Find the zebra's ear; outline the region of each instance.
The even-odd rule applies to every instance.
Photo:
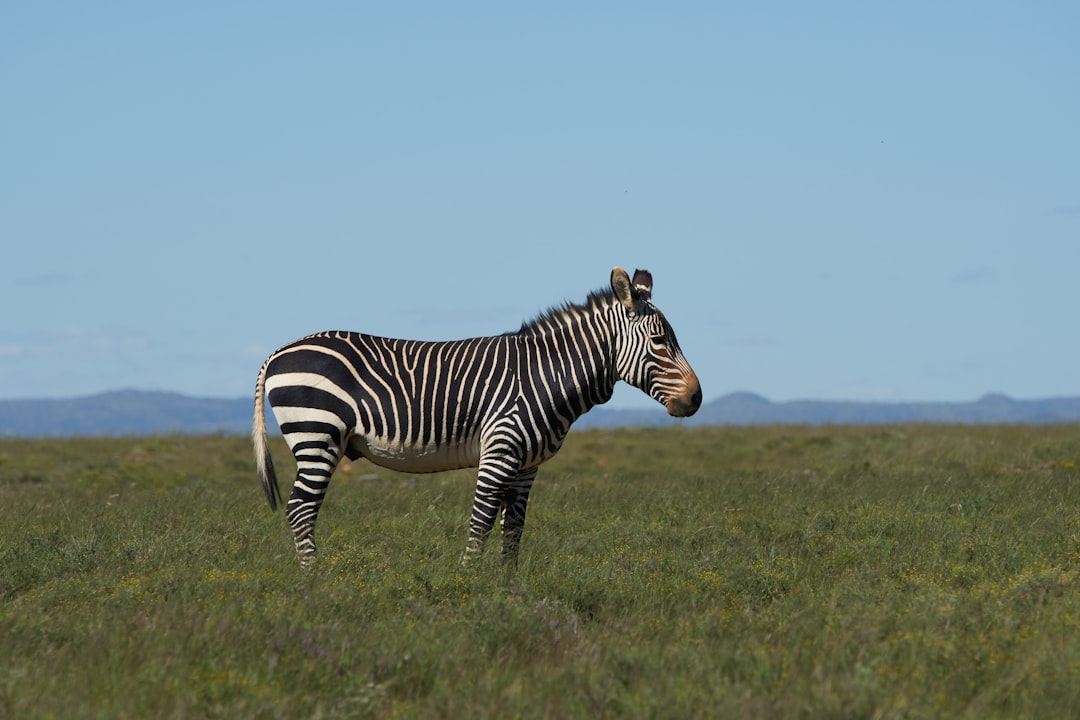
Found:
[[[635,271],[632,283],[632,289],[636,298],[645,301],[651,301],[652,285],[652,277],[650,271],[639,269]]]
[[[617,265],[612,271],[611,276],[611,286],[615,296],[626,309],[631,312],[639,312],[642,308],[642,300],[638,293],[632,285],[628,274]],[[650,279],[650,291],[651,289],[651,277]]]

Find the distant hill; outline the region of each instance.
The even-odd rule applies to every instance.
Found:
[[[113,436],[178,433],[183,434],[247,433],[251,430],[253,399],[216,399],[191,397],[175,393],[126,390],[73,399],[10,400],[0,402],[0,437]],[[270,425],[272,432],[277,429],[271,416]]]
[[[1070,397],[1029,400],[1016,400],[1000,394],[988,394],[973,402],[951,403],[920,402],[905,403],[803,400],[777,403],[749,392],[736,392],[705,403],[694,417],[678,420],[667,416],[663,411],[596,408],[576,423],[574,427],[655,426],[678,424],[693,426],[781,424],[800,425],[850,425],[916,423],[974,424],[1044,424],[1080,422],[1080,397]]]
[[[639,409],[595,408],[574,424],[575,429],[612,427],[681,425],[690,426],[785,424],[795,425],[933,423],[958,424],[1044,424],[1080,422],[1080,396],[1020,401],[994,393],[968,403],[903,403],[820,401],[809,400],[776,403],[753,393],[736,392],[706,403],[693,418],[671,419],[660,406]],[[250,432],[253,404],[250,398],[225,399],[197,398],[173,393],[126,390],[73,399],[0,401],[0,437],[114,436],[164,434],[245,434]],[[270,433],[278,432],[274,418],[268,415]]]

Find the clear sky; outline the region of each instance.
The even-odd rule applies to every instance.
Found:
[[[606,285],[613,265],[653,271],[655,303],[667,312],[708,399],[739,389],[785,399],[972,400],[991,390],[1023,398],[1080,394],[1080,40],[1080,2],[1024,2],[482,3],[470,2],[4,2],[0,12],[0,398],[65,397],[133,387],[224,398],[252,394],[258,368],[271,350],[309,332],[338,328],[419,339],[446,339],[511,331],[539,311]],[[627,388],[612,402],[626,407],[652,402]]]

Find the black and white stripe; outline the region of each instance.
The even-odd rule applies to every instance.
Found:
[[[585,303],[551,309],[513,334],[446,342],[407,341],[347,332],[327,332],[305,337],[274,352],[263,365],[257,380],[253,434],[259,476],[272,509],[282,497],[267,447],[263,396],[268,400],[297,462],[297,474],[286,512],[302,565],[315,559],[314,525],[331,477],[342,457],[366,458],[383,467],[415,473],[479,467],[465,560],[477,555],[501,510],[504,557],[514,558],[520,541],[529,493],[539,465],[558,451],[572,423],[589,409],[610,399],[616,382],[623,380],[647,392],[677,417],[694,414],[702,401],[699,381],[682,354],[670,324],[651,303],[652,277],[647,271],[636,271],[633,281],[619,268],[612,270],[610,289],[591,293]]]

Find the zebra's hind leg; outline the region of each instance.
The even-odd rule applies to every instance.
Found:
[[[340,450],[326,442],[302,442],[292,448],[298,467],[297,475],[287,507],[286,515],[293,532],[297,556],[303,567],[309,567],[316,558],[315,529],[317,517],[332,475],[340,457]]]
[[[510,564],[516,564],[520,542],[524,526],[528,500],[532,485],[537,473],[537,468],[530,468],[519,473],[505,493],[503,504],[501,525],[503,546],[502,551],[503,562]]]

